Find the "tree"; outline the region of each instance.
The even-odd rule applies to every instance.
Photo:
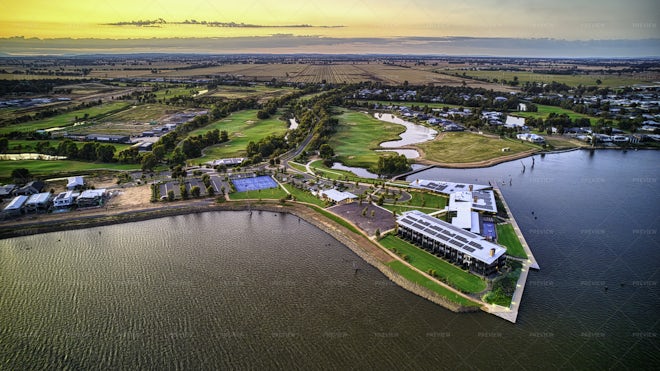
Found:
[[[97,160],[103,162],[107,163],[112,161],[113,160],[116,149],[113,145],[109,144],[105,145],[99,145],[96,149],[96,154]]]
[[[24,168],[17,168],[12,170],[11,175],[15,182],[21,184],[27,183],[27,182],[30,178],[30,173],[28,169]]]
[[[212,185],[210,185],[206,187],[206,191],[209,196],[214,196],[215,194],[215,193],[214,189]]]
[[[152,171],[158,164],[158,160],[154,154],[152,153],[146,153],[142,158],[141,164],[143,172],[144,171]]]
[[[174,191],[173,190],[169,190],[167,193],[167,197],[168,201],[174,201],[175,197]]]
[[[189,196],[187,188],[185,183],[181,183],[180,186],[180,193],[183,200],[188,199]]]
[[[199,186],[192,186],[190,192],[192,197],[196,198],[200,197],[201,191]]]
[[[602,83],[603,82],[599,79],[597,79],[596,82],[597,85],[601,85]]]
[[[9,148],[9,142],[7,138],[0,138],[0,153],[6,153]]]
[[[335,154],[333,149],[330,145],[326,144],[322,144],[319,148],[319,153],[322,159],[328,159],[332,158]]]

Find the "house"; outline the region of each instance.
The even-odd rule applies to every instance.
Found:
[[[327,199],[333,202],[338,204],[343,203],[349,203],[358,197],[350,192],[342,192],[335,189],[331,189],[329,190],[324,190],[320,192],[320,196],[325,199]]]
[[[456,265],[481,275],[487,276],[496,272],[503,267],[506,259],[506,248],[497,244],[487,241],[477,234],[467,231],[417,210],[413,210],[404,213],[397,218],[397,234],[401,237],[426,250]]]
[[[510,128],[521,128],[525,127],[525,118],[521,117],[512,116],[508,115],[505,122],[505,127]]]
[[[517,134],[517,138],[521,140],[525,140],[534,143],[541,144],[539,143],[544,143],[545,141],[544,137],[540,136],[541,135],[526,133],[522,133],[524,134]]]
[[[82,208],[85,207],[97,207],[102,206],[105,199],[106,193],[106,189],[100,189],[96,190],[86,190],[81,193],[76,200],[77,205]]]
[[[76,189],[82,188],[84,185],[84,180],[82,176],[77,176],[73,177],[68,177],[67,189],[71,190]]]
[[[90,134],[85,137],[85,140],[90,141],[102,142],[113,143],[130,143],[130,137],[126,135],[121,135],[101,134]]]
[[[527,111],[527,105],[524,103],[519,103],[518,106],[518,111],[525,112]]]
[[[10,203],[3,209],[3,213],[7,216],[18,216],[24,213],[24,206],[27,201],[29,197],[24,195],[20,195],[22,196],[17,196],[10,201]]]
[[[43,193],[34,194],[29,197],[25,204],[26,212],[44,212],[48,210],[52,196],[52,194],[48,192],[41,192]]]
[[[15,191],[16,196],[17,195],[24,195],[28,196],[39,193],[44,189],[46,185],[44,182],[40,181],[31,181],[24,186]]]
[[[12,184],[6,184],[8,185],[0,186],[0,200],[2,200],[8,198],[12,196],[15,189],[16,189],[16,185]]]
[[[69,191],[65,192],[62,192],[57,195],[53,200],[53,206],[56,208],[66,208],[71,206],[74,204],[74,200],[79,196],[79,193],[74,193],[74,191]]]
[[[452,123],[450,124],[444,125],[444,131],[449,132],[454,132],[463,131],[466,129],[462,126],[457,124]]]

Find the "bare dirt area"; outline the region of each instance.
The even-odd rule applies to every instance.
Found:
[[[361,205],[357,202],[334,206],[328,209],[330,211],[351,222],[371,236],[375,235],[377,230],[384,232],[394,228],[395,224],[395,218],[391,212],[387,210],[371,204],[365,203]]]
[[[152,205],[150,201],[151,193],[150,187],[147,185],[124,188],[114,190],[114,195],[108,203],[108,208],[112,210],[144,208]]]

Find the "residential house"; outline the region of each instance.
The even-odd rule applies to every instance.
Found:
[[[7,216],[18,216],[24,213],[25,210],[24,207],[29,197],[24,195],[20,195],[13,198],[7,206],[3,210],[3,214]]]
[[[25,204],[26,212],[43,212],[47,211],[50,206],[50,202],[52,198],[52,194],[48,192],[41,192],[43,193],[34,194],[29,197]]]
[[[45,182],[39,181],[31,181],[24,186],[16,190],[15,193],[17,195],[24,195],[28,196],[42,192],[42,191],[46,186]]]

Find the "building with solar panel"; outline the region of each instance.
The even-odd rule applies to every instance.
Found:
[[[504,265],[506,258],[506,248],[502,246],[486,240],[482,236],[468,231],[416,210],[412,210],[403,214],[397,218],[397,232],[400,237],[456,265],[482,276],[488,276],[499,271]]]

